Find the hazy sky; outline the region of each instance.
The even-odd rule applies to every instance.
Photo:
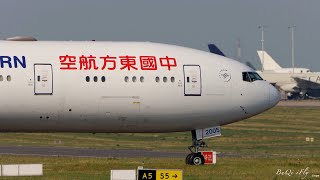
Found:
[[[257,27],[262,24],[267,26],[265,33],[265,48],[280,64],[286,67],[291,67],[291,36],[288,26],[295,25],[295,52],[296,66],[311,68],[315,71],[320,71],[320,59],[318,53],[320,49],[320,19],[320,0],[194,0],[163,0],[159,1],[149,0],[116,0],[112,1],[102,0],[36,0],[32,1],[22,0],[0,0],[0,39],[18,35],[31,35],[41,40],[84,40],[141,41],[149,41],[180,45],[207,51],[207,43],[214,41],[227,56],[236,58],[236,47],[237,39],[240,38],[242,49],[242,61],[250,61],[255,65],[260,67],[256,51],[261,47],[261,32]]]

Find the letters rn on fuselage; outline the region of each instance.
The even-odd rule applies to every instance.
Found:
[[[0,68],[26,68],[26,60],[25,56],[17,57],[19,56],[0,56]]]

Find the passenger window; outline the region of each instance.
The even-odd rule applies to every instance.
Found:
[[[137,80],[136,76],[133,76],[132,79],[133,82],[136,82]]]
[[[90,77],[88,76],[86,76],[86,82],[90,82]]]
[[[155,79],[156,82],[158,83],[160,80],[161,79],[157,76]]]
[[[3,81],[3,77],[4,76],[0,75],[0,81]]]
[[[102,76],[101,79],[102,82],[105,82],[106,79],[105,76]]]
[[[129,82],[129,77],[127,75],[124,79],[125,82]]]
[[[94,82],[97,82],[98,80],[97,76],[94,76]]]
[[[175,82],[175,78],[173,77],[171,77],[171,82],[174,83]]]
[[[11,76],[9,74],[7,77],[7,81],[10,82],[11,80]]]
[[[140,82],[144,82],[144,77],[142,75],[140,78]]]
[[[163,82],[167,82],[167,77],[163,77]]]

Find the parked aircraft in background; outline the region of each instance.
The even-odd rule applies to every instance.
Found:
[[[262,71],[257,70],[250,62],[246,62],[246,65],[250,67],[256,71],[262,78],[278,88],[280,90],[285,93],[285,96],[290,99],[296,99],[316,97],[320,97],[320,72],[311,72],[311,70],[306,68],[294,68],[294,74],[293,72],[293,68],[282,68],[267,52],[263,51],[257,51],[262,65],[264,62],[264,70]],[[209,44],[208,47],[210,52],[218,55],[225,56],[223,52],[219,48],[213,44]]]
[[[306,73],[311,72],[310,69],[304,68],[282,68],[269,54],[265,51],[257,51],[259,58],[263,68],[263,71],[269,71],[277,73]]]
[[[17,37],[10,41],[0,41],[1,52],[0,57],[0,132],[71,132],[114,133],[161,133],[185,131],[191,131],[193,152],[187,157],[188,164],[203,164],[205,158],[199,153],[199,149],[203,144],[203,138],[212,134],[218,127],[245,119],[265,111],[275,106],[280,99],[279,92],[250,68],[236,61],[206,52],[178,46],[147,42],[101,42],[93,41],[81,42],[35,41],[34,39]]]
[[[258,71],[257,72],[261,77],[282,90],[286,93],[289,99],[301,99],[315,97],[320,97],[320,73],[316,72],[312,73],[278,73],[263,71],[264,72]]]
[[[263,64],[263,71],[257,71],[261,77],[271,83],[278,87],[282,90],[287,94],[288,98],[301,98],[316,97],[320,97],[320,72],[311,72],[311,70],[306,68],[294,68],[294,72],[292,68],[282,68],[267,52],[263,51],[257,51],[261,64]]]

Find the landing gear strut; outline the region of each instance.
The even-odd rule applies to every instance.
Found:
[[[192,133],[192,146],[189,146],[188,148],[191,152],[191,153],[187,155],[186,160],[186,164],[195,165],[203,165],[205,161],[204,157],[203,156],[199,150],[202,147],[208,147],[204,141],[202,140],[198,140],[196,136],[196,131],[194,130],[190,132]]]

